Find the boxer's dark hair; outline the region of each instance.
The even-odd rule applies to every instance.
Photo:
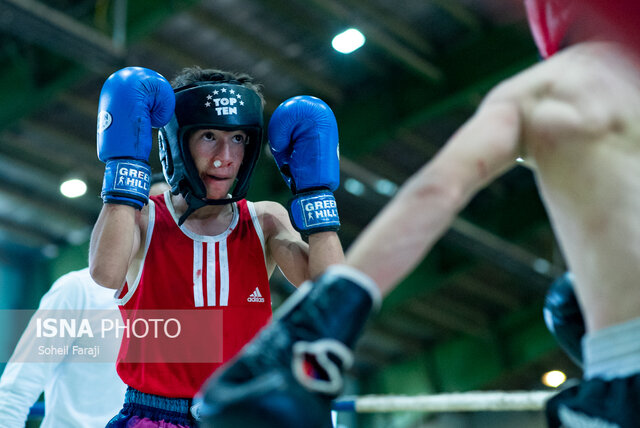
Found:
[[[198,66],[193,66],[184,68],[174,77],[170,83],[174,89],[180,88],[200,82],[235,82],[252,90],[257,93],[262,101],[262,107],[266,104],[262,91],[262,85],[255,83],[253,77],[245,73],[238,73],[215,69],[204,69]]]

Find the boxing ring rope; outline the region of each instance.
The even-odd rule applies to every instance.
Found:
[[[542,410],[547,400],[558,391],[474,391],[459,393],[446,393],[430,395],[411,396],[393,395],[374,395],[351,397],[342,397],[334,400],[332,407],[333,411],[345,411],[361,413],[378,413],[404,411],[435,412],[462,412],[485,411],[519,411]]]
[[[546,401],[558,391],[516,391],[512,392],[498,391],[478,391],[476,392],[448,393],[414,396],[392,395],[372,395],[353,397],[341,397],[332,402],[332,411],[339,411],[363,413],[385,413],[405,411],[432,412],[462,412],[485,411],[535,411],[542,410]],[[40,420],[44,414],[44,406],[42,402],[37,402],[31,409],[29,420]]]

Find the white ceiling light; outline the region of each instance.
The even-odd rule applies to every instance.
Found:
[[[345,190],[352,194],[356,196],[360,196],[364,194],[365,190],[365,185],[356,179],[352,178],[347,178],[344,182],[344,186]]]
[[[346,54],[351,53],[359,48],[364,45],[365,41],[365,37],[361,32],[353,28],[351,28],[335,36],[332,41],[332,45],[334,49],[341,53]]]
[[[556,388],[564,383],[567,379],[565,374],[561,371],[557,370],[552,370],[545,373],[542,377],[542,383],[547,386],[554,388]]]
[[[385,179],[380,179],[375,182],[374,187],[377,192],[383,195],[389,196],[393,196],[397,191],[397,185],[389,180]]]
[[[81,196],[85,194],[87,190],[87,185],[83,180],[76,178],[65,180],[60,186],[60,192],[65,196],[69,198],[76,198]]]

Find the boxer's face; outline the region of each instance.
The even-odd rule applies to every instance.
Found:
[[[207,190],[207,199],[222,199],[226,197],[234,182],[242,162],[247,141],[247,134],[243,131],[225,131],[214,129],[199,129],[190,134],[189,141],[189,148],[199,175]]]

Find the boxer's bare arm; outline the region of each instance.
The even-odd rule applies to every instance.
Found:
[[[365,230],[347,252],[347,263],[361,270],[377,283],[383,294],[387,293],[413,269],[438,239],[442,236],[458,213],[480,189],[514,165],[515,160],[521,155],[519,146],[521,127],[520,109],[516,103],[499,99],[489,96],[475,114],[446,144],[436,156],[404,184],[399,192]]]
[[[91,275],[95,282],[107,288],[118,289],[124,284],[129,266],[135,255],[139,252],[141,240],[141,218],[148,215],[148,205],[144,208],[142,213],[128,206],[113,204],[105,204],[95,225],[91,237],[89,253],[89,263]]]
[[[323,272],[330,265],[344,262],[343,250],[338,235],[334,232],[322,232],[311,234],[308,239],[309,244],[305,243],[291,224],[286,209],[278,203],[269,201],[255,202],[256,210],[265,236],[267,251],[267,264],[269,275],[277,264],[285,276],[293,285],[298,286],[304,281],[314,278]]]

